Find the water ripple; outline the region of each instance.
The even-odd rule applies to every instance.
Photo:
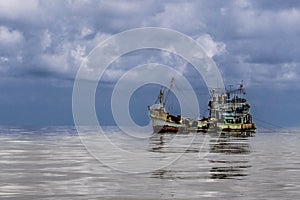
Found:
[[[290,134],[287,138],[286,134],[258,133],[253,137],[232,137],[228,136],[220,137],[213,135],[191,134],[177,135],[176,143],[172,143],[175,136],[166,134],[149,136],[147,141],[133,141],[124,138],[122,134],[115,127],[108,127],[112,132],[111,138],[121,147],[134,151],[139,147],[139,152],[152,152],[155,160],[159,162],[173,154],[183,154],[183,156],[171,165],[149,173],[133,174],[118,172],[104,166],[92,157],[86,150],[75,131],[74,127],[2,127],[0,131],[0,198],[25,199],[165,199],[173,198],[182,199],[198,199],[203,197],[215,199],[223,198],[228,199],[297,199],[300,195],[300,151],[298,147],[300,137],[296,134]],[[109,162],[118,158],[121,165],[125,160],[106,152],[105,159]],[[187,144],[191,137],[195,137],[192,144]]]

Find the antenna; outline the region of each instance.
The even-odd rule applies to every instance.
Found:
[[[240,96],[241,94],[242,96],[243,86],[243,79],[242,81],[239,85]]]

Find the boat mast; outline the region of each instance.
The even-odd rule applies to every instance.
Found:
[[[168,87],[168,91],[164,101],[163,104],[164,106],[166,104],[169,97],[171,93],[171,90],[174,84],[175,79],[176,78],[172,77],[169,88]]]
[[[160,94],[158,98],[159,100],[160,105],[163,107],[164,106],[163,101],[164,91],[161,87],[160,92]]]

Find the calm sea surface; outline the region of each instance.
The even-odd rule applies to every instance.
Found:
[[[272,132],[258,131],[253,137],[232,137],[203,134],[161,135],[144,135],[140,138],[125,135],[115,127],[107,127],[105,136],[98,136],[89,129],[84,136],[79,136],[74,127],[41,127],[37,128],[19,127],[1,127],[0,132],[0,199],[221,199],[300,199],[300,131],[286,132]],[[115,148],[109,146],[108,139]]]

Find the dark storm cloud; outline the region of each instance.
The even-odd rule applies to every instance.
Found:
[[[0,75],[5,76],[11,74],[19,74],[8,72],[12,70],[29,71],[42,71],[42,70],[74,75],[79,66],[82,59],[98,43],[112,34],[131,28],[141,26],[143,20],[149,16],[153,15],[163,8],[156,4],[150,1],[145,2],[141,4],[133,1],[125,2],[127,1],[75,1],[45,1],[29,0],[26,5],[22,5],[17,1],[1,1],[0,11],[0,20],[1,24],[0,29],[1,43],[6,43],[11,40],[22,40],[22,44],[20,41],[13,41],[9,46],[14,48],[7,48],[2,44],[0,50],[1,61],[0,59],[1,72],[7,72]],[[18,62],[15,61],[18,57]]]
[[[215,58],[216,62],[222,70],[226,79],[234,79],[235,76],[251,82],[274,81],[274,83],[283,82],[288,86],[288,83],[293,84],[300,80],[298,70],[294,70],[294,76],[282,76],[282,71],[292,70],[290,66],[295,69],[299,64],[299,56],[300,50],[299,46],[300,38],[300,16],[299,3],[292,4],[290,3],[282,3],[282,1],[248,1],[243,1],[223,1],[223,4],[214,4],[215,1],[209,1],[208,11],[201,14],[199,18],[204,19],[205,29],[212,37],[226,44],[226,53]]]
[[[83,58],[101,41],[114,34],[127,29],[148,26],[155,26],[175,29],[191,36],[204,46],[215,60],[220,68],[224,73],[225,79],[231,77],[239,77],[250,80],[262,73],[268,73],[263,70],[264,66],[275,65],[278,72],[283,71],[288,66],[294,66],[299,64],[300,42],[300,5],[299,1],[264,0],[260,1],[238,0],[234,1],[107,1],[72,0],[66,1],[50,1],[28,0],[25,5],[15,0],[9,0],[0,2],[0,72],[2,77],[19,74],[32,73],[32,76],[39,76],[43,74],[58,74],[69,77],[74,76]],[[298,80],[300,74],[295,74],[291,81]],[[261,69],[257,69],[257,65],[261,65]]]

